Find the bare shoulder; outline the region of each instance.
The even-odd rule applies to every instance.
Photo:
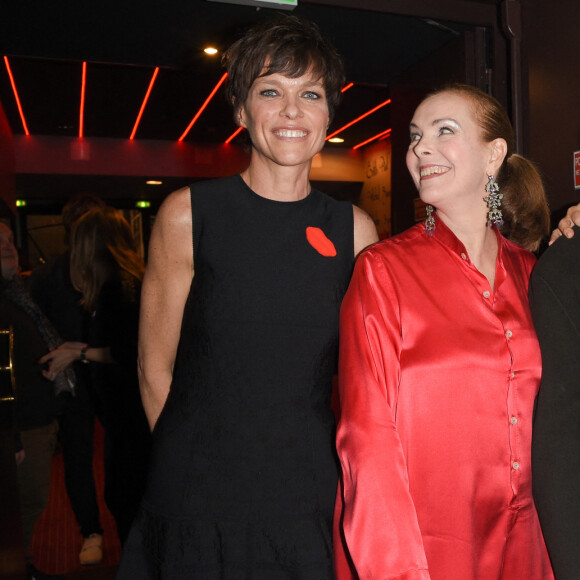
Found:
[[[374,222],[370,216],[367,213],[357,206],[353,205],[354,231],[354,252],[356,256],[366,247],[378,241],[378,233]]]
[[[190,191],[188,187],[184,187],[171,193],[162,203],[156,217],[156,224],[158,219],[162,224],[183,225],[191,224],[191,206]]]
[[[149,251],[150,261],[162,260],[165,265],[170,266],[192,262],[192,221],[191,204],[189,188],[185,187],[171,193],[163,202],[156,216],[151,236]]]

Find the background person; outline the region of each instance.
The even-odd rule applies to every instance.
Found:
[[[341,413],[336,442],[342,466],[344,489],[337,502],[342,527],[337,532],[337,575],[340,580],[351,577],[426,580],[535,580],[553,578],[532,496],[531,471],[532,412],[540,380],[541,362],[527,297],[529,276],[536,260],[532,253],[549,230],[549,214],[542,183],[533,165],[514,152],[513,132],[506,113],[495,99],[473,87],[458,85],[433,93],[420,104],[412,118],[407,165],[423,201],[428,204],[428,220],[397,236],[373,246],[359,257],[341,312],[340,383]],[[340,552],[342,534],[353,569]]]
[[[24,545],[28,578],[49,578],[35,568],[30,548],[35,525],[48,503],[52,460],[57,438],[58,424],[56,420],[58,409],[54,385],[44,378],[38,360],[48,347],[54,347],[61,341],[54,329],[30,296],[24,282],[19,275],[19,261],[11,228],[0,222],[0,262],[1,268],[0,291],[0,329],[13,328],[13,365],[16,401],[15,405],[16,455],[18,488]],[[75,384],[72,375],[61,373],[57,382],[64,388],[70,388]]]
[[[331,528],[337,480],[337,464],[334,449],[334,419],[330,406],[331,385],[336,363],[339,307],[350,277],[355,254],[378,237],[370,217],[350,204],[336,201],[313,189],[308,179],[313,156],[320,151],[343,84],[343,66],[337,54],[313,24],[290,15],[250,30],[225,53],[235,120],[248,131],[251,142],[250,166],[238,176],[196,184],[173,193],[162,205],[153,228],[143,294],[140,327],[140,367],[142,396],[154,437],[150,478],[140,514],[123,553],[118,578],[240,578],[332,580],[333,572]]]
[[[137,337],[139,302],[144,265],[137,253],[129,225],[121,213],[112,207],[91,209],[75,222],[72,229],[70,270],[72,283],[82,294],[81,305],[90,315],[87,344],[68,342],[45,355],[39,360],[49,366],[44,375],[51,379],[62,369],[77,361],[88,364],[91,379],[90,384],[102,413],[104,432],[105,501],[115,520],[120,540],[123,545],[140,502],[145,482],[150,442],[150,434],[140,398],[137,375]]]
[[[95,410],[90,388],[87,384],[90,378],[87,366],[76,360],[73,364],[76,377],[75,395],[62,396],[58,436],[63,455],[66,490],[81,533],[84,539],[79,558],[81,565],[99,564],[103,557],[103,542],[93,469]],[[77,219],[94,207],[102,207],[106,205],[99,197],[82,193],[67,202],[63,208],[62,215],[67,250],[50,263],[33,270],[30,279],[30,293],[63,338],[68,341],[86,342],[90,313],[80,305],[82,294],[73,286],[70,277],[70,236],[72,226]]]
[[[561,238],[543,253],[532,274],[530,289],[530,304],[542,354],[542,377],[535,414],[532,450],[533,492],[549,554],[557,580],[574,580],[578,578],[580,566],[580,437],[580,237],[577,226],[572,239]]]

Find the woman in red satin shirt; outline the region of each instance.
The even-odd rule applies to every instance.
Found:
[[[541,375],[541,358],[528,304],[528,280],[536,259],[532,253],[549,230],[549,213],[540,177],[530,162],[515,153],[513,131],[505,111],[495,99],[472,87],[457,84],[430,95],[418,106],[410,126],[411,140],[407,156],[408,169],[427,208],[428,219],[400,235],[372,246],[360,256],[341,311],[340,390],[342,412],[336,440],[344,478],[337,502],[336,557],[337,577],[382,580],[547,580],[553,576],[532,497],[530,456],[533,406]]]

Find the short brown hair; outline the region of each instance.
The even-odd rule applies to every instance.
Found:
[[[276,19],[261,23],[251,28],[239,39],[228,48],[224,54],[222,61],[228,72],[227,96],[234,108],[235,115],[246,102],[252,83],[259,77],[280,73],[292,78],[301,76],[310,70],[321,79],[324,87],[331,120],[340,101],[344,84],[344,67],[338,52],[322,35],[318,27],[313,23],[303,18],[293,15],[279,15]]]
[[[473,105],[476,119],[482,130],[482,137],[485,142],[490,142],[498,138],[504,139],[507,145],[507,151],[503,163],[495,177],[503,197],[501,206],[504,223],[500,228],[503,234],[511,240],[532,251],[537,251],[541,241],[550,232],[550,212],[541,176],[533,163],[522,156],[515,153],[515,136],[508,114],[497,99],[473,86],[464,84],[449,84],[435,91],[430,96],[447,92],[455,93],[465,96]]]

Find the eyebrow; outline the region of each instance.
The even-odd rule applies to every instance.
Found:
[[[451,118],[440,118],[442,119],[437,119],[433,121],[432,125],[436,125],[443,122],[450,122],[454,124],[459,127],[460,125],[455,119]]]
[[[267,84],[282,85],[282,80],[269,78],[273,75],[268,75],[261,77],[257,77],[254,82],[254,83],[258,84],[258,82],[262,82]],[[324,88],[324,83],[319,80],[309,80],[304,82],[301,86],[307,87],[310,86],[320,87]],[[293,78],[291,77],[285,77],[288,78]]]
[[[441,123],[445,122],[449,122],[453,124],[458,127],[460,127],[460,125],[455,119],[451,118],[443,118],[439,119],[435,119],[432,123],[431,126],[435,126]],[[414,128],[418,129],[419,128],[415,123],[411,122],[409,126],[410,128]]]

